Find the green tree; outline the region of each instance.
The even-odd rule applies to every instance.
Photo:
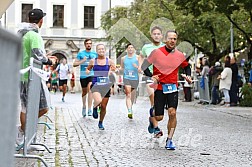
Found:
[[[230,26],[233,22],[234,30],[234,51],[239,51],[245,48],[249,48],[249,58],[251,59],[252,50],[251,39],[252,26],[251,25],[252,17],[251,10],[252,6],[250,0],[135,0],[133,4],[128,8],[116,8],[112,9],[103,15],[102,20],[102,27],[107,31],[117,21],[121,18],[127,18],[141,31],[148,37],[150,37],[150,25],[155,19],[163,17],[170,19],[175,26],[179,34],[180,41],[188,41],[200,51],[208,56],[212,64],[226,55],[230,52]]]
[[[226,43],[219,49],[223,52],[219,52],[219,57],[218,54],[218,50],[216,53],[216,47],[219,42],[215,39],[219,38],[223,40],[225,36],[224,33],[227,33],[229,36],[227,29],[232,23],[234,27],[234,51],[238,51],[245,48],[249,48],[249,56],[248,54],[249,59],[252,59],[252,55],[251,34],[252,30],[251,26],[252,16],[252,8],[250,0],[176,0],[175,4],[179,6],[181,10],[184,10],[193,15],[194,19],[198,20],[199,19],[207,15],[211,15],[212,19],[206,20],[211,26],[206,27],[206,30],[211,34],[212,38],[212,53],[217,54],[217,59],[221,57],[229,52],[230,48],[229,49],[230,44]],[[211,56],[204,48],[198,48],[198,49]],[[226,39],[231,40],[227,37]],[[219,30],[220,32],[215,32]]]

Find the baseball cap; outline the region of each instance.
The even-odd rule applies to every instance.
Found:
[[[28,14],[29,18],[30,19],[35,20],[39,20],[43,18],[46,14],[47,13],[45,13],[40,9],[35,8],[37,9],[32,9],[31,12],[30,10]]]

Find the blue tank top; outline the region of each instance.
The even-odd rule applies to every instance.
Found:
[[[135,65],[139,66],[138,61],[136,55],[132,56],[133,57],[128,57],[128,55],[126,55],[124,61],[124,78],[127,79],[132,80],[136,80],[140,79],[138,77],[138,69],[133,66],[133,64],[137,64]]]
[[[94,66],[93,69],[94,73],[94,77],[92,83],[92,84],[101,85],[105,85],[109,84],[109,80],[108,73],[110,68],[109,64],[109,60],[110,59],[106,58],[106,64],[104,65],[98,65],[97,62],[97,58],[95,58]]]

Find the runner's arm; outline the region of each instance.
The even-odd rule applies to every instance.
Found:
[[[117,70],[116,69],[115,63],[110,59],[109,60],[110,70],[113,71]]]
[[[121,58],[121,62],[119,72],[119,74],[123,74],[124,70],[124,62],[125,56]]]
[[[85,57],[81,60],[75,59],[74,64],[73,62],[73,67],[76,67],[80,65],[86,61],[88,59]]]
[[[148,61],[149,60],[145,59],[144,60],[141,66],[141,70],[143,71],[146,76],[152,77],[152,73],[150,71],[148,67],[151,65]]]
[[[94,64],[94,59],[91,59],[87,68],[86,69],[86,74],[89,74],[90,70],[93,68]]]

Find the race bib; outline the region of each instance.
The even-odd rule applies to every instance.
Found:
[[[97,85],[105,85],[109,83],[109,78],[107,77],[97,77]]]
[[[162,84],[163,92],[165,94],[176,92],[177,92],[177,88],[176,84]]]
[[[134,72],[133,70],[127,70],[126,72],[126,76],[129,77],[135,77]]]

